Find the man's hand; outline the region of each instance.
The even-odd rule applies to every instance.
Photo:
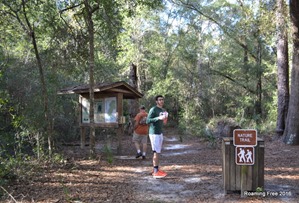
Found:
[[[160,120],[164,120],[165,119],[165,115],[163,114],[159,116],[158,119]]]
[[[164,111],[166,112],[161,113],[159,117],[158,118],[159,120],[163,120],[167,118],[168,116],[168,112]]]

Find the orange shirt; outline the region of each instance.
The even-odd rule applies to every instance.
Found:
[[[149,127],[148,125],[143,125],[139,124],[140,119],[144,116],[145,116],[149,115],[145,112],[141,112],[137,114],[134,119],[135,121],[135,130],[134,130],[136,134],[141,135],[148,135],[148,131]]]

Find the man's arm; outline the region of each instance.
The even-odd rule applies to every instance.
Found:
[[[153,108],[151,108],[148,114],[146,122],[147,124],[157,122],[159,120],[163,120],[164,118],[164,116],[156,116],[155,110],[154,106]]]

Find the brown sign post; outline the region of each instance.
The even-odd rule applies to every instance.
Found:
[[[247,179],[249,170],[249,166],[247,165],[254,165],[255,159],[255,155],[254,147],[257,146],[257,131],[253,129],[235,129],[233,132],[233,143],[235,147],[235,162],[237,165],[241,165],[241,197],[244,197],[244,192],[247,188]]]
[[[259,187],[264,187],[264,141],[260,138],[257,137],[257,131],[249,129],[235,129],[232,137],[227,137],[223,138],[222,146],[223,152],[223,171],[224,189],[227,195],[227,191],[241,191],[241,197],[245,197],[245,191],[255,191]]]

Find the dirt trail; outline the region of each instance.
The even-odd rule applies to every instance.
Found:
[[[197,138],[185,138],[181,143],[178,135],[175,131],[170,130],[165,132],[165,139],[161,159],[161,168],[169,174],[163,179],[153,179],[150,174],[152,169],[151,150],[148,144],[147,160],[135,159],[135,151],[130,137],[124,137],[122,142],[123,150],[120,156],[104,156],[95,161],[86,159],[89,149],[82,150],[77,146],[70,146],[63,149],[68,160],[63,166],[57,165],[45,166],[41,171],[36,171],[33,179],[15,183],[6,190],[19,202],[72,202],[76,203],[105,202],[159,202],[163,203],[174,202],[259,202],[299,202],[299,146],[287,146],[277,140],[265,139],[265,190],[274,193],[265,197],[258,196],[241,198],[239,192],[225,195],[223,190],[222,169],[222,157],[220,145],[212,147]],[[103,150],[103,145],[97,144],[98,150]],[[13,202],[11,197],[1,202]],[[112,142],[112,149],[116,150],[116,143]]]

